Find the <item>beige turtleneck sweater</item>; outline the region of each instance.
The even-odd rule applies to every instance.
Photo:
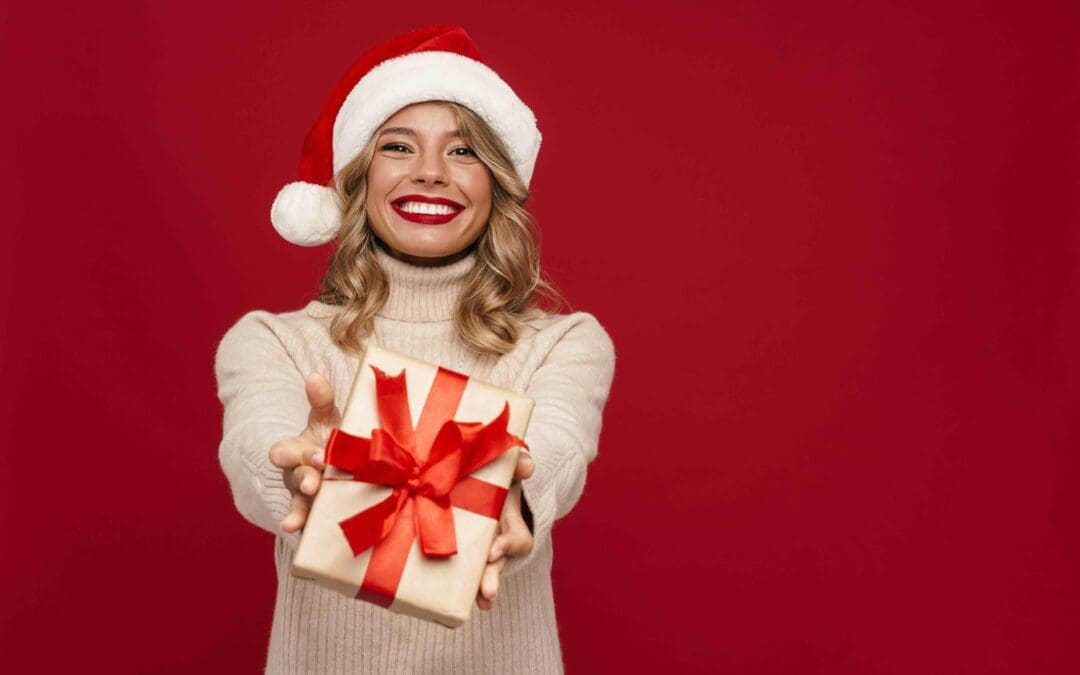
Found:
[[[603,410],[613,378],[615,355],[611,339],[593,315],[581,312],[534,319],[512,351],[500,357],[474,353],[457,336],[452,317],[466,275],[476,262],[475,254],[443,267],[419,267],[397,260],[378,247],[377,257],[389,280],[390,297],[375,319],[374,343],[534,397],[536,404],[525,438],[536,464],[535,474],[521,485],[533,515],[534,549],[528,556],[510,559],[501,576],[499,592],[492,611],[475,608],[469,621],[456,630],[398,614],[291,576],[289,570],[299,536],[282,534],[279,525],[290,508],[290,495],[282,480],[282,471],[269,462],[268,449],[279,438],[296,435],[306,426],[309,409],[304,390],[304,376],[318,371],[331,381],[339,409],[347,397],[360,360],[341,351],[330,339],[328,323],[338,308],[314,300],[301,310],[277,314],[259,310],[246,313],[226,332],[216,352],[215,367],[224,419],[219,458],[239,511],[248,521],[276,535],[274,552],[278,583],[266,668],[267,673],[555,673],[563,671],[551,581],[552,550],[551,531],[554,521],[568,513],[582,494],[588,465],[597,453]]]

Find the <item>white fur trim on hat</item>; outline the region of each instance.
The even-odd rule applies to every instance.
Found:
[[[271,221],[274,227],[283,238],[294,244],[302,246],[317,246],[331,241],[341,227],[341,212],[334,190],[328,187],[304,182],[294,182],[286,185],[278,193],[271,207]]]
[[[453,52],[427,51],[407,54],[389,59],[370,70],[348,94],[335,119],[333,130],[333,170],[335,174],[357,155],[382,123],[403,107],[426,100],[446,100],[462,104],[477,113],[504,141],[516,170],[526,186],[530,183],[541,141],[534,114],[493,70],[480,62]]]

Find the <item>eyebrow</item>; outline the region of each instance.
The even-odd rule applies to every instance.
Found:
[[[383,130],[379,133],[379,137],[388,134],[399,134],[403,135],[416,136],[414,129],[403,127],[392,127]],[[445,133],[444,136],[451,137],[459,137],[463,134],[458,130],[454,130]]]

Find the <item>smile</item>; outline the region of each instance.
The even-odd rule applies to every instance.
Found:
[[[444,224],[449,222],[466,208],[462,205],[449,199],[420,195],[407,195],[396,199],[390,204],[402,219],[421,224]]]

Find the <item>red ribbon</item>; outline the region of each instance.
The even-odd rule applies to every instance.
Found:
[[[424,555],[445,558],[457,554],[453,506],[498,519],[508,490],[468,475],[515,446],[526,446],[523,440],[508,432],[509,404],[489,424],[456,422],[451,419],[459,404],[469,377],[440,367],[414,431],[411,419],[404,371],[391,377],[372,364],[376,379],[376,398],[380,427],[373,430],[371,439],[333,429],[326,448],[326,463],[353,474],[353,479],[392,487],[393,491],[385,500],[339,522],[355,556],[374,546],[365,577],[357,596],[385,607],[393,602],[413,539],[418,535]]]

